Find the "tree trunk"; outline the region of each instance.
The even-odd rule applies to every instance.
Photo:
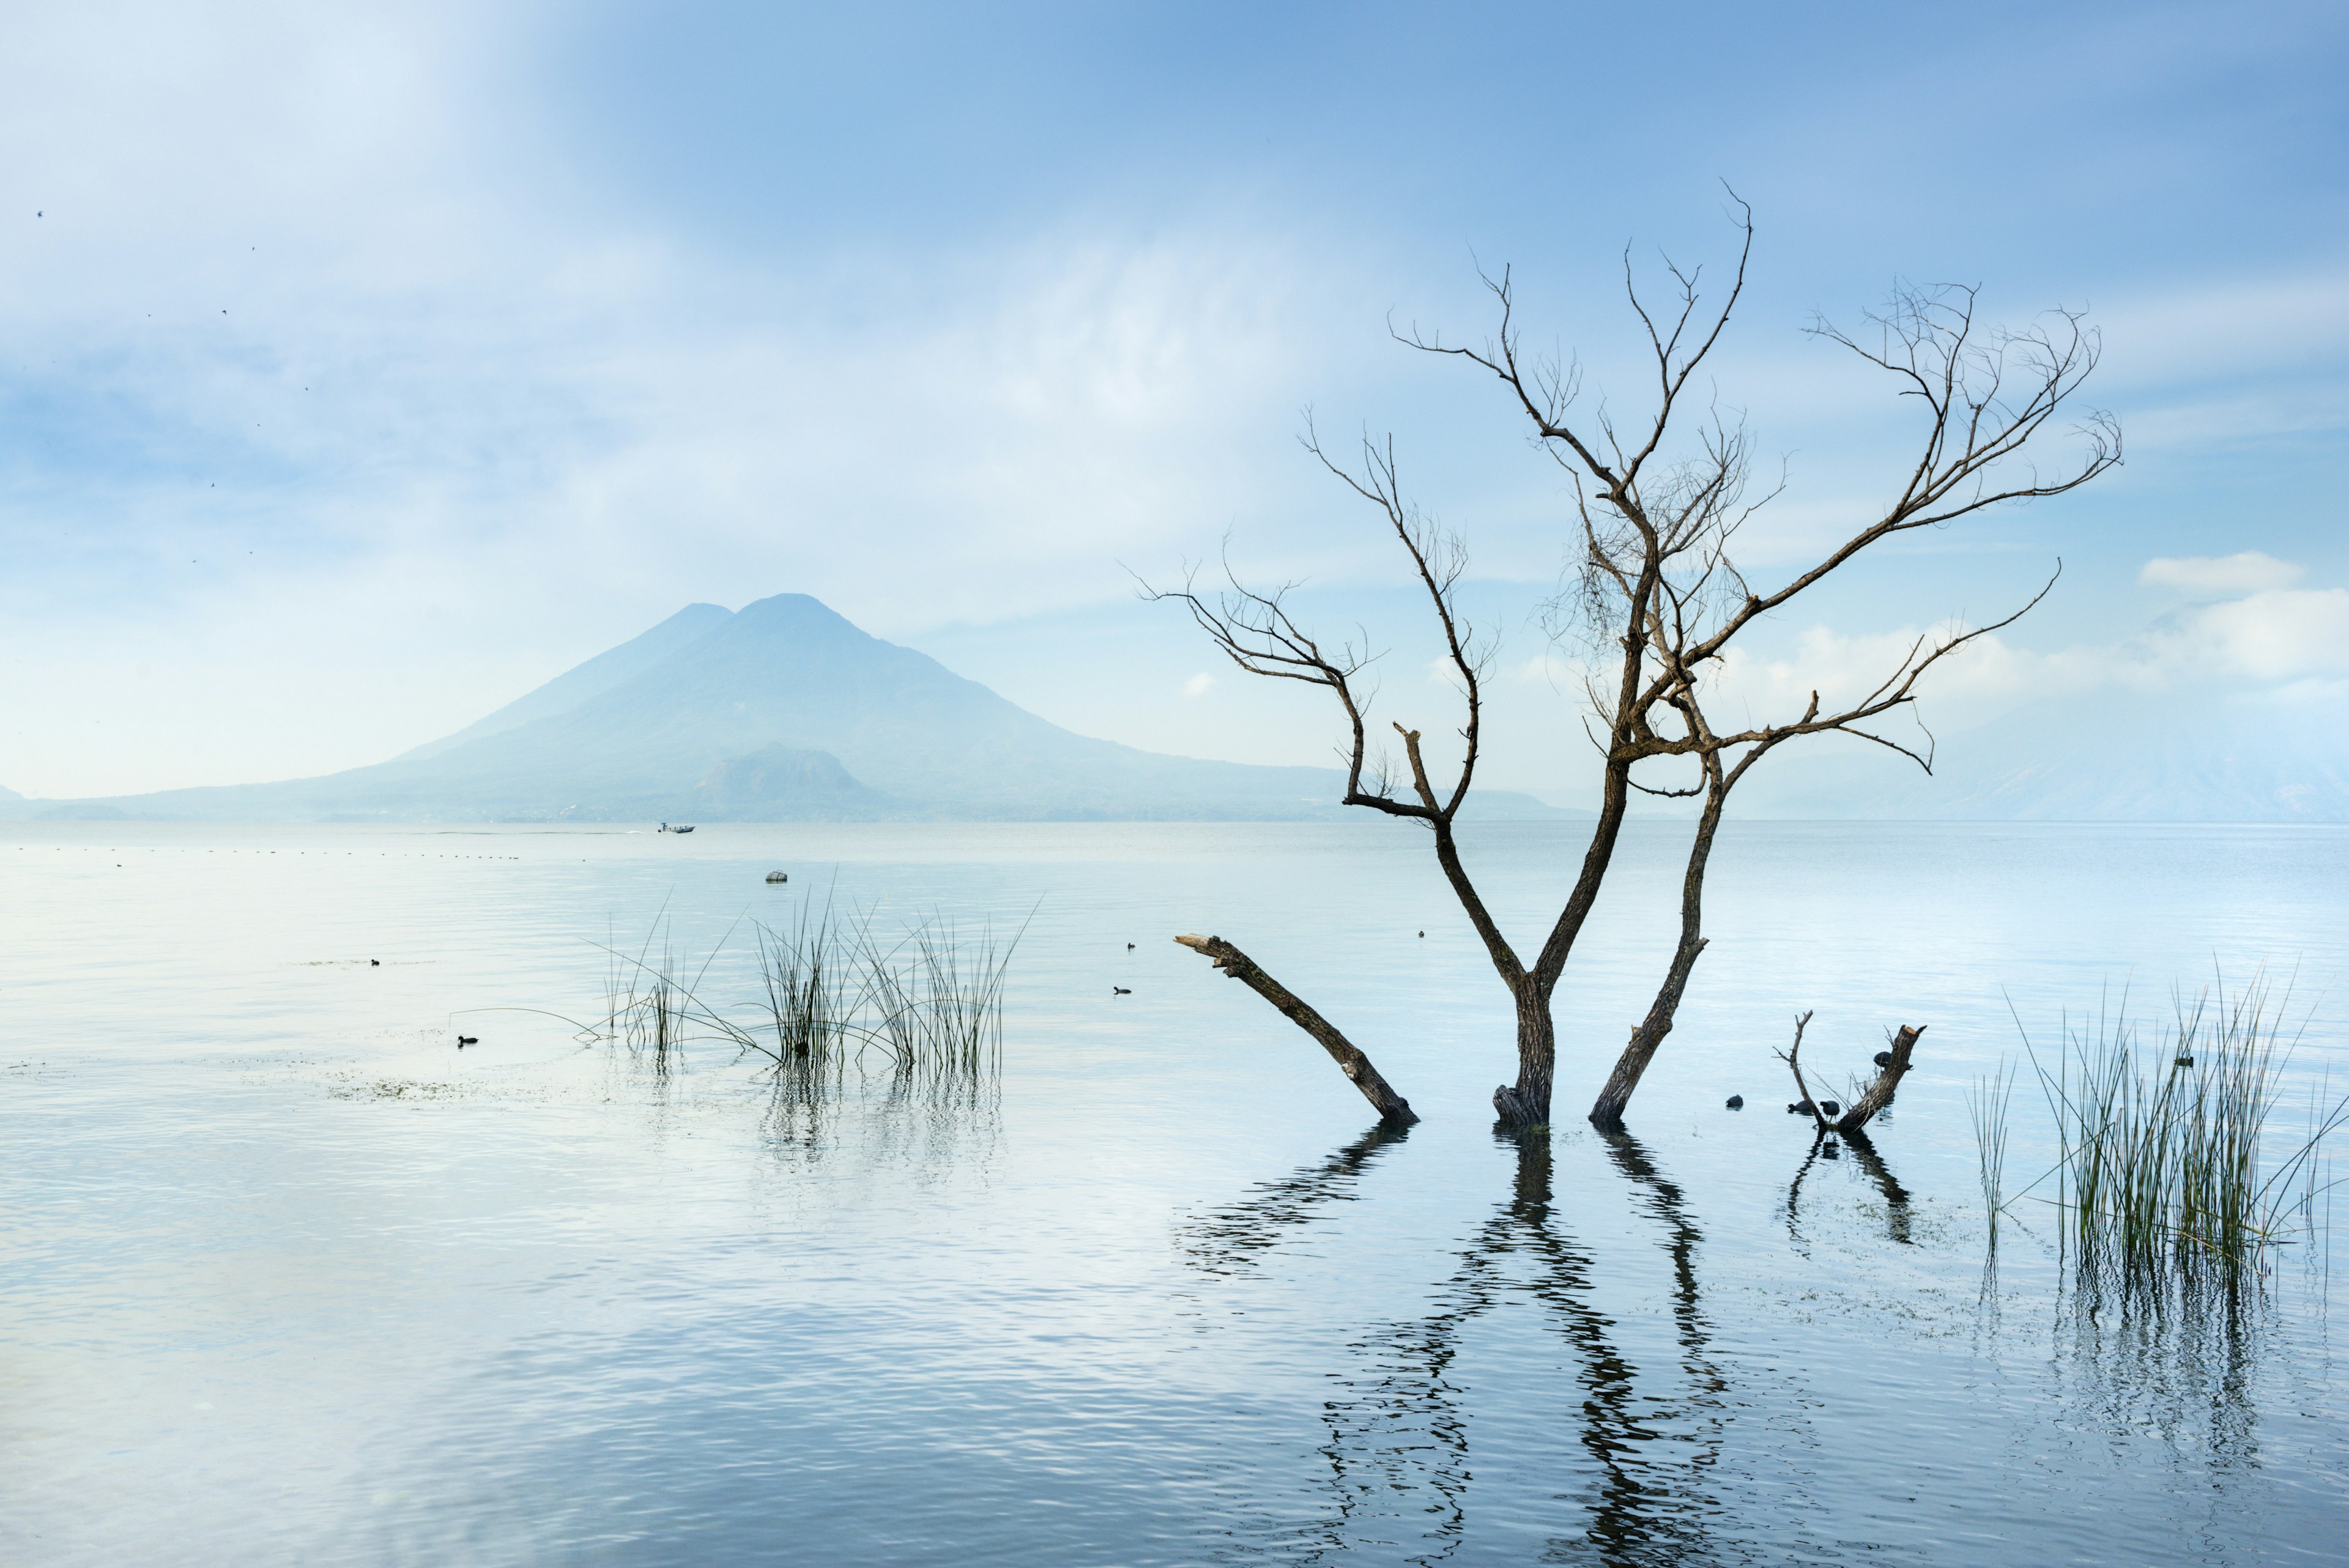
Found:
[[[1588,1116],[1590,1122],[1604,1132],[1620,1131],[1623,1114],[1648,1065],[1671,1029],[1691,973],[1707,941],[1702,935],[1703,881],[1730,782],[1724,778],[1717,756],[1708,756],[1704,763],[1707,782],[1706,799],[1694,833],[1683,878],[1681,932],[1673,961],[1646,1017],[1637,1026]]]
[[[1673,1026],[1677,1009],[1692,970],[1706,943],[1705,939],[1684,940],[1675,956],[1673,964],[1647,1016],[1636,1029],[1588,1116],[1591,1123],[1604,1132],[1621,1131],[1623,1112],[1648,1066]]]
[[[1407,1126],[1420,1120],[1404,1098],[1391,1086],[1367,1057],[1319,1013],[1274,980],[1237,947],[1216,936],[1181,935],[1173,940],[1210,958],[1228,977],[1242,981],[1320,1044],[1349,1078],[1386,1121]]]
[[[1501,1124],[1511,1128],[1534,1128],[1549,1124],[1555,1066],[1555,1032],[1547,992],[1530,975],[1516,985],[1518,1075],[1515,1085],[1504,1085],[1495,1088],[1493,1102]]]

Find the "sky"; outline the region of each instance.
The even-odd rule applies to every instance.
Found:
[[[1897,489],[1917,423],[1882,376],[1804,330],[1817,317],[1853,326],[1899,281],[1979,285],[1986,316],[2023,327],[2054,306],[2087,310],[2106,354],[2083,399],[2123,423],[2127,463],[2078,493],[1899,542],[1776,617],[1724,679],[1754,711],[1854,682],[1918,629],[2003,616],[2063,565],[2057,590],[1928,694],[1937,728],[1963,730],[2047,693],[2287,704],[2349,693],[2349,13],[2332,5],[104,5],[81,1],[0,11],[0,786],[57,797],[297,776],[378,761],[461,725],[685,606],[802,591],[1071,729],[1161,751],[1264,762],[1326,761],[1336,731],[1314,695],[1222,668],[1180,615],[1134,594],[1224,550],[1254,581],[1294,580],[1316,625],[1364,628],[1379,649],[1381,713],[1439,732],[1456,722],[1399,552],[1297,443],[1307,415],[1337,441],[1392,434],[1413,498],[1467,543],[1466,605],[1498,639],[1487,780],[1570,801],[1590,773],[1569,674],[1540,628],[1571,542],[1568,492],[1491,380],[1396,344],[1390,324],[1480,340],[1494,325],[1478,269],[1511,268],[1529,342],[1580,357],[1593,400],[1646,406],[1622,271],[1702,265],[1710,289],[1735,255],[1727,191],[1754,207],[1752,277],[1705,388],[1788,482],[1744,546],[1757,577],[1793,572]]]

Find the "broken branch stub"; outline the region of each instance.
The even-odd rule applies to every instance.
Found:
[[[1367,1056],[1319,1012],[1278,982],[1237,948],[1218,937],[1185,934],[1173,940],[1207,957],[1230,978],[1242,981],[1322,1045],[1345,1075],[1385,1120],[1402,1125],[1415,1124],[1419,1119],[1405,1099],[1389,1085]]]
[[[1903,1025],[1895,1034],[1890,1044],[1889,1062],[1881,1068],[1864,1092],[1836,1124],[1836,1128],[1847,1136],[1859,1133],[1872,1117],[1891,1106],[1899,1082],[1909,1068],[1912,1051],[1925,1026]]]

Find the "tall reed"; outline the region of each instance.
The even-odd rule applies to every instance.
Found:
[[[2064,1044],[2053,1071],[2033,1053],[2033,1063],[2057,1124],[2060,1159],[2054,1170],[2064,1243],[2085,1274],[2136,1287],[2173,1281],[2219,1283],[2232,1292],[2256,1278],[2261,1251],[2286,1239],[2292,1210],[2313,1216],[2323,1141],[2349,1119],[2349,1100],[2314,1106],[2304,1137],[2271,1154],[2265,1141],[2298,1031],[2286,1034],[2288,997],[2274,996],[2264,974],[2230,995],[2221,982],[2192,998],[2175,997],[2171,1023],[2147,1043],[2121,1007],[2064,1029]]]
[[[854,1030],[860,997],[849,991],[854,959],[836,925],[829,901],[819,913],[803,903],[788,932],[760,924],[756,929],[757,961],[763,998],[764,1030],[772,1034],[771,1047],[752,1041],[750,1045],[785,1066],[830,1057]]]
[[[2009,1115],[2013,1082],[2007,1061],[2002,1057],[1995,1075],[1977,1079],[1968,1091],[1968,1104],[1977,1145],[1979,1174],[1987,1216],[1989,1244],[1993,1251],[1997,1245],[2000,1221],[2005,1208],[2004,1172],[2009,1134]]]

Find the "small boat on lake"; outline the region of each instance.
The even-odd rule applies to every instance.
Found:
[[[671,825],[664,821],[659,826],[658,831],[663,833],[688,834],[695,831],[695,825]]]
[[[786,872],[780,870],[774,870],[766,875],[765,881],[770,884],[781,884],[787,883],[789,879]]]

